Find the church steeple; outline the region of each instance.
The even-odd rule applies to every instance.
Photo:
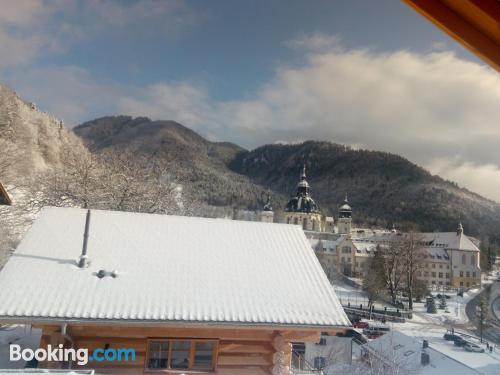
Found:
[[[339,207],[339,218],[351,218],[352,214],[352,209],[350,205],[348,203],[348,198],[347,191],[345,194],[345,198],[343,203],[344,204]]]
[[[274,214],[273,209],[271,205],[271,197],[269,192],[267,195],[267,201],[265,205],[264,204],[263,209],[260,214],[260,221],[269,223],[273,223],[274,219]]]
[[[264,211],[271,211],[272,213],[273,209],[271,203],[271,197],[269,193],[268,193],[267,197],[267,201],[263,208]]]
[[[297,196],[308,196],[309,194],[309,185],[306,179],[306,167],[305,162],[300,176],[300,180],[297,186]]]
[[[351,229],[352,219],[352,209],[348,202],[348,196],[346,192],[345,197],[343,204],[339,207],[338,233],[339,232],[341,234],[345,234],[350,235]]]
[[[320,213],[320,207],[315,203],[310,194],[310,186],[307,180],[306,171],[306,167],[305,162],[301,168],[301,172],[299,176],[300,179],[297,185],[297,193],[295,196],[291,197],[286,206],[285,211],[290,212],[315,213]]]

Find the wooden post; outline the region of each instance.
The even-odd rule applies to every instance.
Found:
[[[291,360],[292,347],[291,343],[287,342],[279,332],[273,340],[273,347],[276,351],[273,356],[273,362],[272,375],[292,375],[291,368],[290,370]]]

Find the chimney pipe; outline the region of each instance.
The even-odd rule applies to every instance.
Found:
[[[89,235],[90,217],[90,210],[87,210],[86,217],[85,227],[84,231],[83,246],[81,255],[79,259],[78,267],[83,268],[87,266],[88,265],[87,248],[88,239]]]

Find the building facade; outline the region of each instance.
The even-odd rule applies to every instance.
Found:
[[[312,197],[304,166],[300,175],[296,195],[290,198],[285,208],[285,223],[298,225],[302,227],[324,270],[331,281],[338,274],[363,279],[369,268],[371,259],[377,250],[383,250],[406,241],[409,234],[395,230],[383,230],[360,228],[352,228],[352,208],[348,201],[347,195],[338,209],[337,219],[323,215],[319,206]],[[417,239],[419,248],[422,252],[423,261],[416,273],[417,278],[425,282],[429,287],[442,288],[467,288],[481,284],[480,253],[477,240],[466,235],[461,222],[455,232],[428,232],[411,234]],[[268,200],[260,220],[265,221],[273,220],[272,209]]]

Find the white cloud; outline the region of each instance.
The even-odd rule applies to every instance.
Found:
[[[429,162],[426,166],[431,173],[436,174],[446,179],[457,182],[460,186],[465,186],[470,190],[496,201],[500,203],[500,168],[494,164],[485,164],[481,165],[461,160],[458,158],[439,158]]]
[[[13,86],[25,99],[36,102],[38,107],[62,119],[71,126],[75,125],[84,120],[90,120],[87,115],[91,113],[101,115],[114,114],[107,112],[116,108],[116,99],[122,95],[123,89],[120,85],[108,82],[100,82],[85,70],[76,66],[54,66],[44,68],[30,69],[21,76],[17,78]]]
[[[155,119],[172,119],[184,124],[190,124],[191,127],[196,129],[210,121],[213,114],[213,110],[210,104],[207,92],[203,88],[184,82],[182,83],[161,83],[152,85],[141,89],[137,89],[128,96],[119,98],[117,105],[120,112],[134,116],[146,115]]]
[[[272,80],[264,84],[252,95],[244,99],[218,102],[211,99],[207,87],[190,82],[160,82],[145,87],[122,86],[112,82],[101,82],[75,67],[64,69],[54,68],[49,72],[40,72],[42,83],[34,76],[23,76],[25,92],[31,92],[27,99],[41,98],[51,105],[43,105],[72,124],[90,119],[88,115],[121,113],[176,120],[214,139],[230,140],[249,147],[277,141],[290,142],[306,139],[330,140],[341,143],[397,153],[489,197],[500,200],[495,190],[500,183],[500,155],[497,151],[500,143],[500,132],[498,126],[500,115],[500,75],[487,67],[461,59],[449,52],[434,52],[422,54],[405,51],[383,53],[366,50],[344,50],[335,45],[331,49],[308,50],[304,61],[299,67],[281,66]],[[443,166],[435,160],[450,160],[450,156],[461,161]]]
[[[448,172],[445,176],[495,199],[499,198],[493,189],[483,187],[479,190],[478,178],[485,181],[500,181],[500,176],[492,166],[500,165],[500,155],[497,151],[500,140],[498,121],[500,117],[500,78],[497,73],[486,67],[461,59],[449,52],[420,54],[404,51],[381,53],[364,50],[342,50],[335,48],[331,51],[310,53],[302,67],[281,67],[273,80],[264,84],[255,95],[245,100],[211,103],[207,95],[195,97],[193,115],[194,121],[185,125],[199,127],[201,114],[205,115],[207,129],[221,138],[236,141],[248,146],[253,146],[276,141],[294,142],[299,139],[313,139],[330,140],[347,144],[360,144],[368,148],[398,153],[424,166],[432,166],[431,160],[457,155],[471,164],[462,164],[455,174]],[[165,101],[158,95],[152,95],[160,100],[153,100],[149,96],[139,99],[154,107],[155,118],[172,112],[163,109]],[[191,107],[184,102],[182,109]],[[484,166],[473,169],[472,165]],[[215,123],[219,129],[212,129]]]
[[[322,33],[317,32],[312,34],[302,34],[286,43],[288,47],[297,50],[313,51],[318,52],[327,50],[331,50],[335,48],[340,48],[341,44],[341,38],[337,35],[333,35]]]
[[[131,3],[117,0],[0,0],[0,65],[0,69],[33,63],[38,57],[63,52],[72,45],[82,40],[98,36],[105,31],[114,30],[125,30],[136,25],[142,25],[136,30],[148,30],[147,25],[154,25],[157,32],[160,28],[165,36],[171,38],[180,30],[192,25],[198,16],[180,0],[165,1],[145,0]]]

